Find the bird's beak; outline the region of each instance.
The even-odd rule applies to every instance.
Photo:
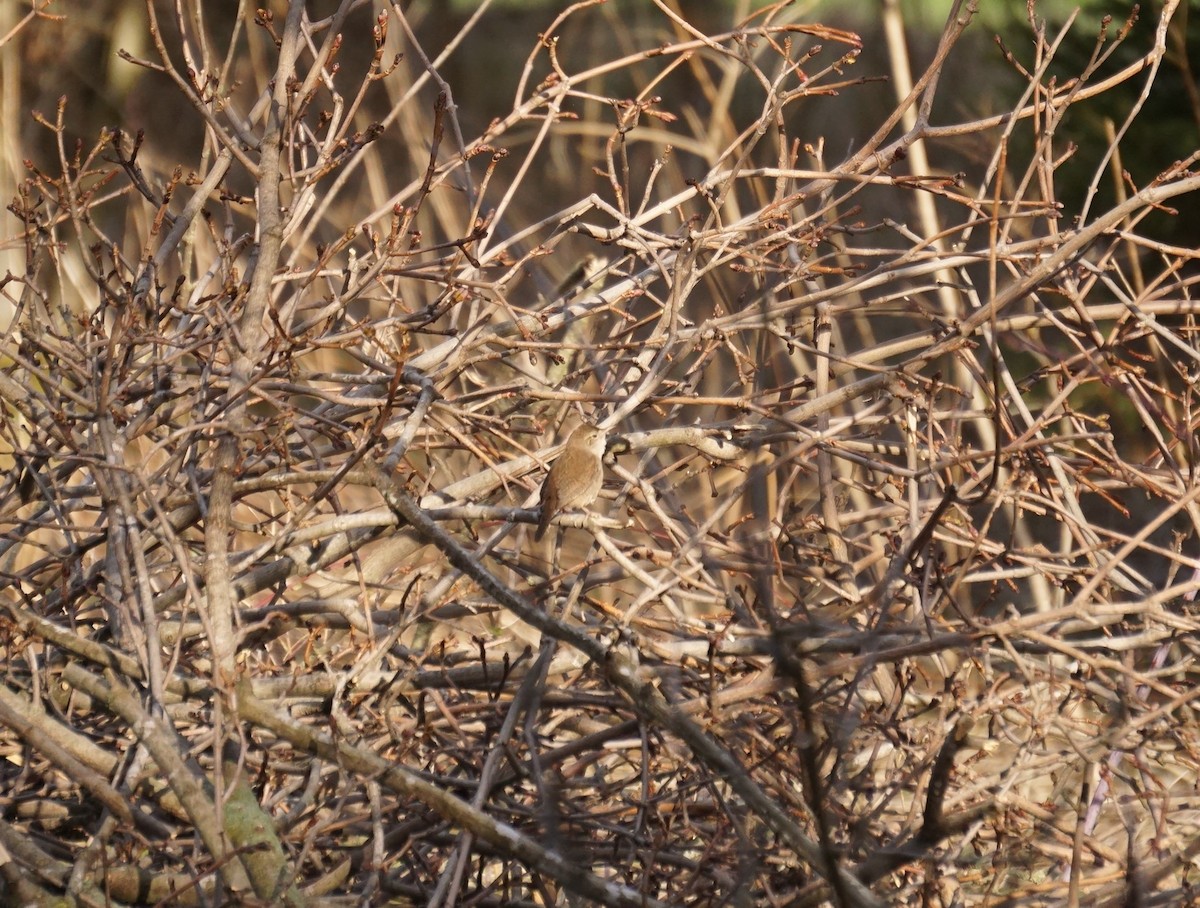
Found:
[[[606,439],[605,456],[623,454],[630,452],[630,445],[628,439],[622,435],[608,435]]]

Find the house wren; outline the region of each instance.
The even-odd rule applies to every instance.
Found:
[[[602,457],[605,451],[606,435],[603,429],[585,423],[577,427],[571,434],[563,451],[553,463],[542,486],[539,523],[533,539],[541,540],[552,518],[563,511],[575,508],[585,508],[595,500],[602,486],[603,478]]]

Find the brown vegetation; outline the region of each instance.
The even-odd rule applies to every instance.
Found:
[[[6,669],[0,688],[0,879],[10,904],[370,904],[841,905],[1124,904],[1127,897],[1185,900],[1200,839],[1191,603],[1199,586],[1194,250],[1171,232],[1173,209],[1195,203],[1195,160],[1121,161],[1168,69],[1187,56],[1173,1],[1147,29],[1080,19],[1055,32],[1031,14],[1022,43],[994,51],[1025,88],[994,116],[971,115],[946,74],[975,12],[957,3],[932,56],[910,82],[900,26],[879,47],[778,5],[702,30],[671,1],[574,5],[533,37],[510,111],[482,109],[444,75],[454,59],[495,49],[477,20],[431,44],[428,5],[343,2],[325,19],[294,2],[225,23],[206,22],[203,3],[148,4],[150,49],[129,59],[174,94],[171,128],[76,138],[71,98],[39,116],[58,162],[32,161],[6,195],[5,249],[22,263],[0,280],[7,325],[0,348],[0,629]],[[535,545],[537,491],[556,440],[583,418],[610,432],[606,490],[589,513],[568,513]],[[894,92],[891,110],[842,153],[811,130],[810,104],[847,119],[866,90]],[[1079,199],[1062,198],[1062,176],[1081,167],[1062,132],[1077,110],[1112,116],[1109,144],[1087,166]],[[5,55],[63,22],[34,14],[1,36]],[[1064,38],[1092,32],[1095,53],[1072,72],[1055,57]],[[890,83],[866,82],[860,55],[891,61]]]

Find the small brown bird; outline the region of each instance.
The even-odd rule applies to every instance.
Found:
[[[540,541],[553,517],[564,511],[576,508],[585,508],[595,501],[603,484],[603,467],[602,460],[606,444],[606,435],[603,429],[586,423],[577,427],[571,434],[563,451],[553,463],[542,486],[539,522],[534,539]]]

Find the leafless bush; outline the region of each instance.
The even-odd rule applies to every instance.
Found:
[[[10,313],[0,367],[6,482],[1,486],[5,753],[0,868],[10,903],[45,904],[65,893],[81,904],[551,903],[576,897],[600,904],[1101,904],[1186,898],[1200,830],[1191,660],[1200,487],[1194,480],[1195,252],[1152,217],[1193,202],[1195,156],[1131,176],[1120,150],[1158,88],[1178,4],[1168,2],[1144,46],[1125,23],[1070,22],[1056,33],[1031,15],[1028,44],[996,51],[1027,86],[1005,114],[974,120],[934,105],[974,10],[956,5],[929,66],[909,84],[901,38],[882,48],[772,6],[723,31],[699,30],[664,0],[623,22],[611,6],[577,3],[533,39],[512,108],[491,121],[443,77],[448,58],[486,45],[486,8],[443,48],[421,47],[422,6],[368,5],[346,0],[332,16],[248,14],[221,38],[198,4],[149,5],[154,51],[133,62],[175,89],[179,127],[204,132],[189,161],[169,159],[170,137],[109,130],[91,145],[73,138],[70,99],[40,119],[59,150],[57,166],[31,165],[12,194],[7,249],[24,249],[24,271],[0,282]],[[554,442],[579,418],[600,422],[611,436],[606,495],[535,545],[536,493]],[[894,111],[840,161],[794,114],[818,96],[848,112],[864,89],[860,52],[893,60]],[[1081,204],[1060,199],[1064,118],[1136,85]],[[1085,68],[1065,73],[1055,55],[1070,31],[1097,34]],[[987,150],[975,170],[944,171],[971,151]]]

